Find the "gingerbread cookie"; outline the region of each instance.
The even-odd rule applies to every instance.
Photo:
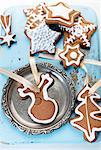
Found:
[[[8,46],[9,47],[12,45],[10,44],[16,42],[14,39],[14,38],[16,35],[11,33],[11,16],[10,15],[6,16],[2,15],[0,17],[0,23],[5,33],[5,35],[1,36],[0,37],[0,38],[2,41],[0,44],[1,45],[6,43]]]
[[[80,104],[76,107],[75,112],[78,116],[76,118],[72,119],[70,123],[71,123],[71,125],[84,132],[84,137],[87,141],[91,142],[95,141],[97,137],[95,136],[97,135],[96,132],[100,132],[101,130],[101,106],[96,103],[99,100],[101,100],[101,98],[99,94],[95,93],[91,95],[89,95],[90,87],[89,85],[86,85],[81,91],[78,96],[77,99],[79,102],[80,100]]]
[[[66,68],[69,66],[79,66],[82,59],[83,59],[84,55],[80,50],[80,46],[79,43],[75,43],[74,45],[66,44],[64,47],[64,51],[62,51],[59,55],[59,56],[61,59],[63,63],[65,69]]]
[[[46,15],[44,11],[43,10],[42,4],[39,5],[33,8],[29,9],[25,9],[24,12],[27,18],[27,21],[25,27],[25,33],[28,38],[29,38],[30,42],[30,50],[32,55],[36,53],[43,52],[43,51],[47,52],[51,54],[54,54],[55,52],[55,45],[54,45],[58,40],[60,37],[61,33],[59,32],[54,31],[49,28],[47,24],[46,26],[45,19]]]
[[[37,6],[32,8],[24,9],[24,12],[27,18],[27,21],[25,26],[25,30],[31,30],[37,27],[43,22],[45,22],[45,19],[46,15],[43,9],[42,4],[40,4]]]
[[[52,54],[54,54],[56,50],[55,43],[56,45],[56,43],[59,39],[61,35],[61,33],[56,31],[51,30],[46,23],[43,23],[35,29],[33,30],[25,30],[25,33],[30,40],[31,46],[30,44],[30,49],[31,55],[35,55],[33,54],[41,52],[46,52]]]
[[[70,27],[73,25],[75,18],[77,18],[80,14],[80,12],[72,9],[73,8],[71,8],[66,4],[62,2],[58,2],[57,4],[48,6],[46,5],[43,6],[44,10],[46,13],[46,20],[47,24],[58,24],[63,26]]]
[[[36,92],[29,90],[31,89],[26,89],[26,87],[19,87],[18,90],[19,95],[23,98],[30,97],[32,101],[28,109],[28,114],[32,120],[38,123],[47,124],[47,123],[51,123],[56,117],[58,110],[58,106],[56,101],[48,96],[48,89],[53,83],[53,79],[48,73],[46,74],[42,74],[41,76],[40,85],[39,83],[38,87],[40,90],[40,92]]]
[[[77,42],[79,42],[82,48],[90,48],[90,44],[91,46],[90,41],[91,37],[96,30],[97,27],[92,23],[91,23],[87,21],[81,16],[82,17],[78,17],[71,28],[67,28],[62,26],[60,26],[61,30],[66,30],[66,32],[64,32],[64,44],[70,43],[73,44]]]

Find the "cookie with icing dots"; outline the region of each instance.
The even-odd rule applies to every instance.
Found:
[[[60,57],[63,63],[65,69],[66,68],[70,66],[74,66],[78,67],[79,66],[81,61],[84,57],[84,53],[80,51],[80,47],[79,43],[75,43],[74,45],[66,44],[64,47],[64,52],[63,50],[60,54],[59,52],[59,57]]]
[[[70,43],[71,44],[75,44],[73,43],[79,42],[82,48],[90,48],[91,44],[90,41],[91,37],[94,33],[95,32],[97,27],[94,24],[87,21],[81,16],[79,17],[77,18],[79,19],[76,19],[72,27],[68,28],[66,28],[62,26],[60,26],[61,30],[62,30],[66,31],[64,33],[64,44]]]
[[[4,16],[6,15],[0,15],[0,22],[1,26],[3,29],[5,33],[5,35],[0,36],[1,43],[0,44],[0,45],[7,44],[8,47],[10,47],[12,43],[16,42],[16,40],[14,39],[16,35],[11,33],[11,19],[12,19],[10,15]]]
[[[38,123],[45,124],[51,123],[56,117],[58,112],[58,105],[56,101],[57,100],[53,100],[55,99],[49,97],[48,93],[48,89],[51,87],[54,82],[53,78],[47,73],[45,74],[41,74],[40,85],[39,83],[38,87],[40,91],[38,92],[32,91],[29,89],[23,86],[18,87],[18,89],[17,90],[21,98],[25,99],[26,97],[30,97],[32,101],[31,102],[30,106],[28,108],[28,114],[32,120]]]
[[[78,95],[77,99],[80,103],[77,106],[75,110],[75,112],[77,116],[73,119],[72,118],[70,122],[72,126],[80,130],[84,133],[84,138],[89,142],[93,142],[95,141],[97,137],[97,133],[100,132],[101,132],[101,106],[96,102],[101,101],[101,98],[99,94],[97,93],[96,92],[90,95],[89,96],[90,86],[87,84],[80,92]]]
[[[37,53],[44,52],[51,54],[55,54],[56,49],[55,44],[57,43],[61,36],[61,33],[53,30],[49,28],[49,26],[45,23],[43,23],[35,29],[33,30],[25,30],[25,33],[28,38],[29,38],[30,42],[30,49],[31,55],[33,55]]]
[[[53,5],[48,5],[50,6],[45,5],[43,6],[44,10],[46,13],[46,23],[49,24],[57,24],[68,27],[71,27],[74,23],[75,18],[77,18],[80,14],[80,12],[75,10],[71,8],[66,4],[62,2],[59,2]]]
[[[46,52],[52,54],[54,54],[56,49],[55,46],[55,45],[60,38],[61,37],[61,33],[53,30],[49,28],[49,27],[45,22],[45,13],[44,13],[42,5],[41,4],[33,8],[29,9],[25,9],[24,12],[27,18],[27,21],[25,27],[25,31],[24,31],[27,37],[29,38],[30,42],[30,49],[31,55],[33,55],[40,52]]]

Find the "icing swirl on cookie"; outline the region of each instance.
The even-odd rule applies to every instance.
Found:
[[[81,91],[78,95],[77,99],[81,102],[77,107],[76,106],[75,112],[78,116],[75,118],[71,120],[71,125],[75,127],[84,132],[84,136],[87,141],[92,142],[96,139],[96,132],[101,131],[101,106],[100,106],[95,102],[101,99],[100,95],[96,93],[96,92],[91,95],[88,94],[90,90],[91,89],[89,85],[87,84]]]

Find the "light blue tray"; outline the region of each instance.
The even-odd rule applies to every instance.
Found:
[[[49,134],[45,135],[27,135],[20,131],[16,128],[12,126],[9,120],[4,114],[0,103],[0,141],[3,141],[11,144],[28,143],[62,143],[77,144],[81,143],[85,144],[89,144],[83,139],[83,133],[80,131],[72,127],[69,123]],[[17,43],[12,45],[10,49],[5,45],[2,46],[2,51],[0,48],[0,67],[2,67],[6,68],[10,70],[14,70],[24,66],[25,65],[29,62],[28,59],[29,44],[30,44],[29,40],[27,38],[24,33],[24,27],[26,22],[26,18],[23,12],[24,7],[18,7],[13,7],[8,9],[4,14],[8,14],[12,15],[12,33],[16,34]],[[92,44],[90,51],[85,50],[87,54],[87,58],[91,58],[96,60],[100,60],[100,55],[99,40],[98,29],[95,34],[93,36],[91,40],[91,46]],[[77,7],[73,7],[81,11],[84,17],[97,25],[97,18],[95,12],[90,8],[78,6]],[[101,70],[99,67],[91,65],[87,65],[88,70],[90,75],[94,81],[97,79],[101,78]],[[83,81],[82,77],[84,76],[84,71],[82,71],[79,67],[77,77],[78,77],[78,81],[76,85],[77,94],[82,87],[83,87]],[[2,91],[3,87],[7,80],[7,77],[0,75],[0,100],[2,97]],[[62,64],[61,66],[59,61],[55,61],[43,59],[38,59],[37,57],[37,61],[41,62],[42,61],[49,62],[61,69],[63,69],[63,68]],[[74,70],[73,66],[66,71],[64,70],[67,74],[67,75],[71,77],[70,72],[71,74]],[[57,47],[62,48],[63,48],[63,38],[62,38],[57,45]],[[101,132],[96,142],[92,144],[101,144]],[[21,60],[18,59],[20,58]],[[101,96],[101,91],[100,94]]]

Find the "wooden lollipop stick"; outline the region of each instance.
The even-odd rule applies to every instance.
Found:
[[[6,70],[2,68],[0,68],[0,73],[5,75],[13,79],[19,83],[23,85],[27,88],[29,88],[32,92],[34,90],[35,92],[34,85],[26,79],[17,74],[14,73],[10,71]]]

